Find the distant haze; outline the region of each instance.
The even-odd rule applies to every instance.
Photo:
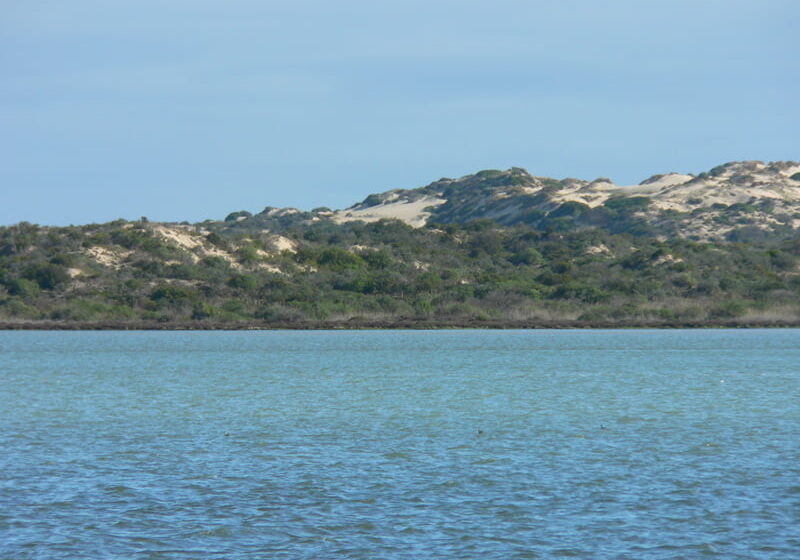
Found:
[[[322,205],[340,209],[373,192],[421,186],[441,177],[456,177],[485,168],[524,167],[537,176],[611,179],[618,184],[635,184],[655,173],[698,173],[722,162],[737,160],[797,160],[800,156],[799,3],[787,0],[625,1],[436,0],[338,1],[283,0],[230,2],[162,0],[158,2],[8,0],[0,4],[0,186],[0,225],[26,221],[58,225],[147,217],[162,221],[220,219],[233,210],[259,211],[266,206],[310,208]]]

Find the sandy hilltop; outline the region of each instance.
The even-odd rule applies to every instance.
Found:
[[[534,176],[519,167],[503,171],[488,170],[456,179],[442,179],[422,188],[408,190],[398,189],[367,197],[364,201],[344,210],[320,213],[320,217],[328,217],[338,223],[360,220],[368,222],[389,218],[401,220],[416,228],[431,222],[463,222],[473,219],[491,219],[507,225],[523,222],[533,224],[548,217],[571,217],[590,225],[602,225],[602,208],[628,208],[654,226],[679,236],[700,239],[720,239],[744,225],[769,232],[781,228],[796,229],[800,224],[800,162],[775,162],[745,161],[727,163],[698,174],[669,173],[651,176],[637,185],[620,186],[603,177],[590,181],[570,178],[559,180]]]
[[[800,225],[800,162],[729,162],[698,174],[669,173],[651,176],[637,185],[620,186],[603,177],[591,181],[569,178],[560,180],[532,175],[522,168],[482,171],[456,179],[443,178],[423,187],[412,189],[397,189],[370,195],[363,201],[341,210],[319,208],[312,211],[269,207],[256,214],[245,211],[232,212],[222,221],[208,220],[200,224],[154,223],[146,224],[150,234],[178,250],[196,263],[207,257],[221,258],[234,268],[242,267],[237,251],[242,243],[213,244],[207,236],[219,233],[264,237],[265,248],[257,250],[254,258],[265,271],[278,271],[268,257],[285,252],[294,253],[299,243],[286,236],[288,231],[320,224],[372,223],[382,220],[398,220],[416,228],[434,224],[465,224],[475,220],[490,220],[504,226],[527,225],[539,230],[563,232],[595,228],[614,233],[627,233],[661,239],[680,238],[698,241],[762,241],[794,238]],[[121,247],[92,246],[83,250],[89,258],[106,267],[118,268],[131,258],[131,251]],[[132,228],[132,222],[119,227]]]
[[[800,324],[800,164],[794,162],[731,162],[697,174],[669,173],[650,177],[637,185],[619,186],[608,180],[553,179],[533,175],[521,168],[482,171],[456,179],[443,178],[423,187],[376,193],[344,210],[269,208],[255,214],[243,210],[200,223],[157,223],[145,219],[63,227],[40,226],[24,222],[0,229],[0,328],[307,328],[491,326],[783,326]]]

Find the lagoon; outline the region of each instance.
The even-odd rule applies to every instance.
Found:
[[[0,557],[10,559],[91,558],[191,559],[400,558],[789,558],[800,548],[800,329],[709,330],[109,332],[0,332]]]

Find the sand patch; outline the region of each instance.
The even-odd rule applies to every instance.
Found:
[[[173,243],[183,249],[191,251],[203,245],[203,240],[198,232],[194,231],[190,231],[182,227],[169,227],[162,225],[156,225],[152,227],[152,231],[164,239]]]
[[[433,196],[427,196],[414,201],[397,199],[374,206],[360,208],[356,206],[349,209],[336,212],[332,217],[334,222],[339,223],[354,221],[374,222],[383,219],[398,219],[415,228],[424,226],[431,213],[426,208],[443,204],[447,200]]]
[[[85,254],[92,258],[101,265],[111,268],[118,269],[122,267],[124,261],[134,252],[120,249],[116,250],[112,250],[108,248],[99,246],[87,248],[84,252]]]
[[[278,235],[274,235],[269,237],[268,242],[274,247],[277,252],[281,252],[286,251],[292,253],[297,253],[297,243],[293,240],[283,236]]]
[[[601,243],[595,246],[591,246],[587,248],[585,252],[591,255],[611,255],[612,253],[610,249],[606,245]]]

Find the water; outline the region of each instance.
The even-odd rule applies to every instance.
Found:
[[[741,558],[791,558],[800,549],[800,344],[800,330],[234,332],[149,333],[0,332],[0,559],[98,558],[188,559],[379,558],[590,558],[594,559]]]

